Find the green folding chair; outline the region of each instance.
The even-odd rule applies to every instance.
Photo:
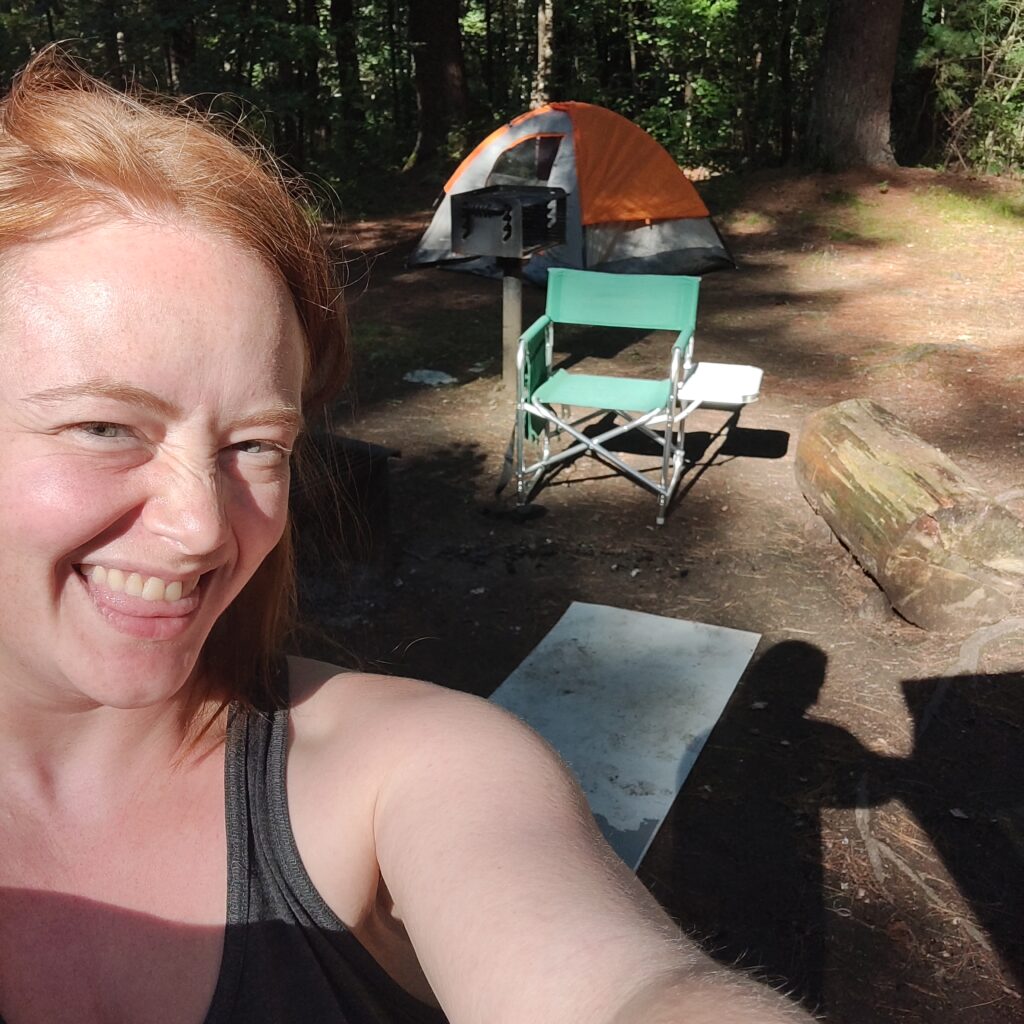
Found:
[[[548,272],[547,311],[520,337],[517,355],[517,392],[514,455],[517,500],[524,505],[551,472],[581,455],[589,454],[658,496],[657,524],[661,525],[684,470],[684,422],[701,405],[730,409],[757,399],[762,371],[755,367],[693,363],[693,346],[700,279],[696,277],[610,274],[556,268]],[[552,371],[555,325],[570,324],[678,332],[672,348],[668,377],[656,380]],[[660,446],[660,470],[656,479],[639,472],[609,448],[609,443],[634,430]],[[596,433],[585,433],[585,426],[612,413],[615,425]],[[539,459],[528,463],[526,451],[529,442],[538,442],[541,450]],[[569,445],[554,451],[551,443],[562,434],[568,435]]]

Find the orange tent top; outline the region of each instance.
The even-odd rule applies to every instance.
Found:
[[[463,171],[479,153],[514,127],[552,109],[566,114],[572,120],[581,221],[585,225],[622,221],[662,220],[709,217],[709,212],[694,188],[665,149],[646,132],[628,119],[602,107],[580,102],[556,102],[525,113],[488,135],[459,166],[445,185],[445,191],[449,193]]]
[[[604,108],[584,103],[551,103],[550,108],[566,112],[573,122],[582,222],[586,224],[623,220],[657,220],[709,216],[709,212],[691,184],[665,149],[641,128],[626,118]]]

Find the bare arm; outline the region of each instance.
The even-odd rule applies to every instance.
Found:
[[[766,988],[718,966],[686,939],[599,836],[577,786],[544,742],[501,710],[471,698],[426,689],[391,723],[388,740],[392,763],[376,802],[373,828],[378,864],[430,982],[453,1024],[545,1022],[631,1024],[778,1024],[810,1019],[801,1010]]]

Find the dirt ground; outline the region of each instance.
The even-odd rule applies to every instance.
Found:
[[[803,499],[793,477],[794,452],[803,420],[813,409],[863,395],[888,407],[1020,514],[1024,514],[1024,276],[1024,209],[1011,185],[901,170],[882,176],[800,177],[766,174],[747,180],[718,221],[741,268],[704,278],[696,357],[764,367],[763,398],[744,412],[732,442],[713,441],[684,479],[684,492],[661,529],[654,526],[655,498],[585,459],[538,494],[534,518],[513,517],[493,494],[512,423],[510,394],[500,385],[500,286],[468,275],[402,268],[430,212],[350,225],[345,231],[357,363],[353,394],[336,415],[340,431],[400,450],[390,472],[390,531],[376,510],[377,557],[338,570],[327,563],[303,573],[303,601],[318,625],[366,665],[489,695],[576,599],[759,632],[762,643],[639,872],[656,897],[722,961],[753,967],[837,1024],[909,1024],[920,1021],[1009,1022],[1024,1019],[1024,624],[957,638],[926,633],[902,620]],[[585,371],[663,377],[667,363],[666,334],[652,334],[615,347],[586,335],[567,353]],[[401,373],[418,367],[446,371],[459,383],[434,389],[404,384]],[[703,411],[690,422],[696,442],[710,440],[725,416]],[[544,302],[538,291],[527,295],[527,324]]]

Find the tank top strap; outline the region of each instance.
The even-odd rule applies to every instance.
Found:
[[[221,972],[206,1024],[407,1024],[443,1021],[443,1017],[412,998],[387,976],[325,902],[306,872],[292,832],[287,801],[287,763],[289,740],[289,710],[285,707],[268,712],[231,708],[225,750],[225,802],[228,854],[228,919]]]

